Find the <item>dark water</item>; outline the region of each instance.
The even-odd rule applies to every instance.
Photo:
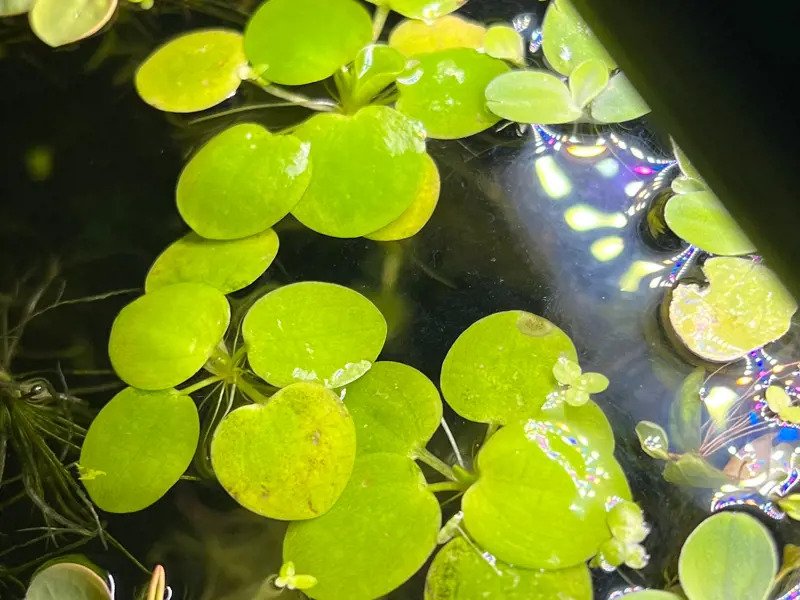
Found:
[[[706,513],[707,497],[681,491],[661,480],[658,464],[640,451],[632,428],[640,418],[663,422],[676,387],[694,366],[666,340],[657,316],[667,288],[648,285],[653,278],[668,275],[670,267],[643,277],[637,290],[621,291],[620,279],[636,260],[657,264],[681,251],[678,241],[667,237],[653,241],[642,233],[647,210],[627,215],[638,200],[630,195],[640,185],[653,188],[657,171],[645,175],[634,168],[648,163],[631,153],[631,145],[656,158],[666,157],[664,138],[643,123],[629,130],[614,129],[628,148],[611,145],[598,157],[580,158],[542,143],[531,130],[519,133],[513,126],[463,141],[428,144],[442,174],[442,195],[432,221],[412,240],[386,245],[361,239],[341,240],[320,236],[287,219],[276,227],[282,243],[278,260],[255,286],[314,279],[350,285],[373,298],[386,313],[393,331],[382,357],[414,365],[436,381],[443,356],[460,332],[486,313],[515,308],[541,314],[565,329],[573,337],[586,369],[608,374],[612,387],[597,399],[613,423],[618,439],[618,455],[654,529],[648,542],[652,563],[633,583],[662,584],[661,573],[674,564],[676,552],[688,532]],[[10,290],[27,272],[38,276],[46,265],[58,264],[67,299],[141,286],[148,267],[162,249],[186,230],[174,207],[174,186],[185,159],[199,144],[234,120],[222,118],[189,125],[190,118],[167,116],[146,106],[136,95],[129,80],[133,69],[157,44],[176,33],[221,20],[193,11],[171,11],[163,16],[124,17],[105,35],[56,52],[25,35],[24,22],[3,25],[0,31],[0,290]],[[107,516],[109,531],[142,563],[163,563],[178,598],[250,599],[263,578],[278,570],[283,525],[260,518],[238,508],[214,483],[183,481],[153,507],[133,515]],[[130,295],[95,303],[60,308],[33,324],[26,334],[17,368],[107,369],[106,343],[111,321]],[[115,576],[121,599],[145,578],[127,559],[94,543],[84,551]],[[579,204],[624,216],[617,226],[575,232],[565,221],[566,210]],[[507,20],[521,12],[519,2],[469,3],[467,13],[486,21]],[[483,430],[448,413],[462,452],[469,459]],[[617,257],[604,263],[591,256],[591,243],[612,235],[625,246]],[[291,109],[235,116],[282,127],[299,118]],[[550,198],[536,168],[543,171],[561,170],[561,198]],[[389,597],[421,598],[422,574]],[[618,576],[597,575],[597,597],[624,584]],[[31,516],[20,512],[0,515],[0,532]],[[432,445],[440,457],[452,452],[440,431]],[[233,106],[264,99],[248,90],[227,104]],[[86,395],[96,409],[112,392]],[[396,283],[385,286],[386,274],[396,268]],[[113,382],[113,376],[97,376],[90,383]],[[85,382],[67,375],[71,387]]]

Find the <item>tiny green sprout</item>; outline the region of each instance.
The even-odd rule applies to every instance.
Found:
[[[634,569],[644,568],[648,564],[649,556],[641,544],[649,533],[650,529],[644,519],[642,510],[635,502],[621,500],[610,509],[607,519],[607,524],[613,537],[600,545],[597,554],[591,562],[591,566],[599,567],[607,571],[611,571],[622,564]]]
[[[90,481],[96,479],[100,476],[106,475],[106,472],[101,470],[90,468],[85,467],[77,463],[78,477],[83,481]]]
[[[634,502],[624,500],[617,503],[609,512],[607,522],[612,534],[615,538],[627,543],[639,543],[643,541],[649,533],[650,529],[644,519],[643,513],[640,507]]]
[[[582,369],[578,363],[564,356],[560,356],[557,360],[552,371],[561,388],[548,395],[548,406],[556,406],[563,401],[572,406],[583,406],[590,400],[590,394],[603,392],[608,386],[610,381],[601,373],[582,373]]]
[[[278,577],[274,580],[274,584],[278,589],[301,590],[306,590],[314,587],[317,583],[317,579],[311,575],[296,574],[294,562],[288,561],[281,566]]]

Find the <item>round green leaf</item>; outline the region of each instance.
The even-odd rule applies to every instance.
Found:
[[[269,81],[289,85],[302,85],[327,78],[340,68],[353,60],[359,50],[370,42],[372,35],[371,19],[366,10],[354,0],[267,0],[258,8],[246,27],[244,38],[244,49],[248,59],[260,76]]]
[[[199,421],[197,409],[192,399],[173,390],[145,391],[129,387],[116,394],[91,423],[81,450],[80,463],[83,483],[95,504],[106,512],[127,513],[144,509],[160,499],[178,480],[188,467],[196,450],[199,434]]]
[[[649,590],[638,591],[624,597],[627,600],[681,600],[681,597],[669,592],[657,590]]]
[[[560,418],[575,434],[586,438],[591,446],[605,452],[610,455],[614,451],[615,445],[614,433],[609,421],[602,409],[594,402],[590,400],[581,406],[563,405],[563,414]],[[538,418],[548,418],[547,410],[539,412]]]
[[[410,56],[452,48],[469,48],[478,49],[482,48],[486,29],[480,24],[456,15],[448,15],[431,21],[405,20],[398,24],[392,31],[389,37],[389,45],[405,55]]]
[[[184,381],[196,373],[208,359],[226,331],[230,317],[230,307],[224,295],[216,289],[202,283],[179,283],[155,290],[135,300],[120,311],[112,326],[109,343],[109,354],[113,367],[122,380],[135,387],[151,390],[170,388]]]
[[[134,79],[137,91],[144,101],[159,110],[178,113],[196,112],[210,108],[224,101],[235,93],[241,82],[242,69],[246,64],[242,46],[242,35],[234,31],[222,29],[209,29],[195,31],[182,35],[166,43],[152,53],[139,68]]]
[[[546,71],[522,70],[503,74],[491,81],[485,91],[487,107],[494,113],[503,118],[522,123],[531,123],[554,124],[574,121],[582,116],[582,111],[574,102],[567,85],[558,77]]]
[[[29,18],[31,28],[37,37],[50,46],[57,47],[72,43],[87,37],[99,31],[112,17],[117,7],[117,0],[38,0],[30,7]]]
[[[674,289],[669,307],[669,321],[680,339],[692,352],[710,361],[726,362],[740,358],[749,352],[781,337],[788,331],[797,304],[772,271],[762,264],[744,258],[714,257],[704,263],[703,270],[709,283],[704,288],[696,284],[681,284]]]
[[[158,257],[150,269],[145,282],[146,292],[177,283],[186,282],[204,283],[216,288],[225,294],[239,290],[253,283],[269,266],[277,254],[279,242],[274,230],[268,229],[261,233],[242,239],[227,241],[216,241],[203,238],[194,233],[190,233],[172,244]]]
[[[609,538],[606,507],[613,498],[631,499],[624,473],[613,456],[578,436],[564,423],[530,420],[524,424],[506,426],[493,435],[479,452],[477,464],[478,480],[464,495],[462,503],[465,524],[469,533],[480,546],[505,562],[528,568],[561,569],[580,564],[596,554],[600,545]]]
[[[568,0],[554,0],[548,7],[543,23],[542,36],[542,43],[544,55],[552,68],[563,75],[569,76],[574,68],[589,59],[597,59],[603,62],[609,71],[617,67],[612,57],[608,54],[572,5]]]
[[[284,539],[283,559],[295,563],[296,572],[315,576],[318,584],[305,592],[309,597],[319,600],[372,600],[395,589],[419,569],[433,550],[441,523],[441,515],[438,501],[427,489],[424,477],[414,461],[396,454],[380,453],[363,456],[356,460],[351,479],[338,501],[328,513],[316,519],[291,524]]]
[[[41,570],[35,574],[25,594],[25,600],[112,600],[113,595],[103,579],[86,566],[73,563],[64,562],[54,564]]]
[[[681,551],[679,562],[679,574],[682,587],[689,598],[696,600],[762,600],[768,596],[772,582],[778,568],[778,557],[774,541],[768,530],[755,518],[743,513],[718,513],[705,520],[689,535]]]
[[[623,73],[616,73],[611,79],[603,90],[590,105],[591,116],[598,121],[605,123],[618,123],[638,118],[650,112],[650,108],[641,97]]]
[[[334,504],[344,489],[352,470],[356,448],[356,435],[351,417],[335,393],[318,384],[310,383],[294,383],[276,392],[267,403],[247,405],[232,411],[220,423],[215,432],[211,446],[211,460],[214,471],[221,485],[241,505],[256,513],[272,518],[288,520],[310,519],[326,513]]]
[[[635,426],[635,431],[642,449],[645,453],[654,458],[665,460],[669,459],[669,441],[666,431],[658,424],[648,421],[641,421]]]
[[[593,600],[591,576],[585,564],[562,570],[532,570],[515,567],[499,561],[492,563],[463,537],[457,537],[443,547],[435,557],[428,572],[425,589],[425,600],[473,600],[480,598],[511,600]]]
[[[483,42],[484,51],[490,56],[517,64],[524,64],[524,41],[522,37],[513,27],[506,25],[495,25],[490,27],[486,32]]]
[[[422,122],[428,135],[433,138],[452,139],[468,136],[480,132],[496,123],[500,119],[486,109],[484,93],[487,85],[497,76],[508,71],[509,67],[504,62],[470,48],[453,48],[416,56],[416,61],[411,61],[407,70],[397,81],[399,96],[396,106],[398,110]]]
[[[416,198],[425,174],[426,164],[424,133],[418,123],[387,106],[367,106],[352,116],[337,114],[318,114],[301,125],[294,134],[311,144],[313,177],[305,194],[292,212],[299,221],[315,231],[335,237],[357,237],[374,232],[398,218]]]
[[[386,1],[367,0],[376,4],[387,4],[390,9],[412,19],[430,21],[453,12],[465,4],[467,0],[391,0]]]
[[[242,328],[247,347],[250,366],[261,377],[272,385],[282,387],[299,380],[318,381],[330,387],[338,387],[346,384],[363,374],[363,370],[354,371],[355,376],[348,379],[341,373],[363,362],[374,362],[383,347],[387,332],[386,322],[378,309],[366,298],[357,292],[343,286],[320,282],[302,282],[285,286],[269,293],[256,302],[245,317]]]
[[[30,10],[35,0],[0,0],[0,16],[9,16],[23,14]]]
[[[458,414],[473,421],[507,423],[525,419],[538,414],[548,394],[559,387],[552,371],[557,359],[562,355],[576,362],[577,355],[571,340],[563,331],[544,318],[522,311],[506,311],[487,316],[473,324],[461,334],[450,349],[443,363],[441,375],[441,388],[445,399]]]
[[[224,240],[246,237],[264,231],[282,219],[298,202],[308,186],[310,178],[309,144],[291,135],[273,135],[259,124],[245,123],[228,128],[203,145],[185,167],[180,176],[177,187],[177,205],[182,217],[193,230],[203,237]]]
[[[363,106],[395,81],[396,77],[402,73],[406,64],[406,59],[398,50],[383,44],[371,44],[361,49],[355,59],[350,72],[351,76],[350,103],[355,106]]]
[[[601,60],[595,59],[589,59],[574,68],[569,77],[569,86],[572,97],[576,105],[581,108],[585,107],[588,103],[596,98],[603,90],[609,82],[609,72],[607,67]]]
[[[707,190],[676,195],[670,198],[665,207],[665,220],[674,233],[689,243],[711,253],[721,255],[740,255],[755,252],[755,247],[715,195]]]
[[[435,161],[426,153],[424,173],[422,181],[415,198],[410,206],[396,219],[382,228],[364,236],[368,239],[379,241],[391,241],[405,239],[418,233],[431,217],[439,200],[441,180]]]
[[[387,452],[409,455],[416,449],[424,446],[439,426],[442,415],[442,403],[437,389],[426,376],[412,367],[397,362],[376,362],[365,375],[347,386],[344,401],[355,423],[358,442],[357,446],[359,454]]]

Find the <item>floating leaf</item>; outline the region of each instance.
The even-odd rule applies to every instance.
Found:
[[[601,93],[608,83],[609,79],[609,72],[607,67],[601,60],[595,59],[589,59],[574,68],[569,77],[569,87],[574,102],[580,109],[584,107]]]
[[[400,96],[396,105],[398,110],[422,122],[430,138],[453,139],[467,136],[480,132],[500,120],[486,109],[484,91],[489,83],[497,76],[508,71],[509,67],[503,62],[469,48],[453,48],[416,56],[416,61],[411,61],[407,70],[397,81]]]
[[[591,600],[593,596],[591,578],[588,568],[583,564],[567,569],[551,571],[517,568],[499,561],[495,562],[482,554],[462,536],[451,541],[438,552],[428,572],[425,588],[425,600],[473,600],[477,598],[492,598],[507,600]]]
[[[397,362],[376,362],[369,372],[346,388],[345,403],[356,425],[358,453],[391,452],[410,456],[414,450],[424,446],[439,426],[442,415],[442,403],[437,389],[426,376],[412,367]]]
[[[669,462],[665,465],[663,475],[665,480],[676,485],[713,489],[731,482],[730,478],[723,472],[716,468],[698,455],[691,453],[687,453],[680,456],[677,461]]]
[[[364,236],[368,239],[379,241],[391,241],[405,239],[418,233],[431,217],[437,205],[440,193],[440,176],[436,164],[430,155],[426,154],[424,173],[422,181],[415,198],[412,203],[398,218],[379,230]]]
[[[229,128],[214,137],[198,150],[181,173],[177,187],[177,204],[179,212],[190,227],[203,237],[226,240],[246,237],[266,230],[283,218],[298,202],[307,188],[310,178],[309,144],[291,135],[274,135],[261,126],[253,123],[244,123]]]
[[[490,82],[485,91],[487,106],[494,113],[503,118],[522,123],[531,123],[554,124],[574,121],[583,115],[581,109],[574,103],[568,87],[560,78],[546,71],[522,70],[502,74]]]
[[[247,64],[242,45],[242,35],[234,31],[222,29],[208,29],[195,31],[179,36],[163,45],[153,52],[138,69],[135,78],[135,85],[138,93],[145,102],[162,111],[181,113],[201,111],[215,106],[233,95],[241,83],[242,68]]]
[[[773,578],[778,569],[778,558],[775,544],[768,530],[755,518],[747,514],[723,512],[713,515],[701,523],[688,537],[681,551],[679,562],[679,574],[682,587],[689,598],[700,600],[726,600],[737,599],[762,600],[768,596]]]
[[[242,330],[247,346],[250,366],[257,374],[272,385],[282,387],[299,380],[318,381],[328,385],[333,378],[339,386],[351,382],[337,373],[363,361],[374,362],[383,347],[387,334],[386,322],[378,309],[366,298],[357,292],[343,286],[320,282],[301,282],[282,287],[265,295],[254,304],[244,319]],[[356,376],[364,371],[356,370]]]
[[[669,459],[669,440],[666,432],[662,427],[655,423],[648,421],[641,421],[634,427],[642,449],[645,453],[654,458],[665,460]]]
[[[592,400],[578,407],[567,405],[563,405],[563,415],[558,416],[560,420],[571,428],[575,433],[588,439],[591,447],[608,454],[612,454],[615,446],[614,432],[603,410]],[[547,410],[542,410],[539,418],[549,418]]]
[[[50,46],[57,47],[78,41],[92,35],[100,30],[112,18],[117,6],[117,0],[36,0],[30,8],[29,17],[31,28],[36,36]]]
[[[93,571],[84,565],[66,562],[60,562],[47,567],[37,572],[32,579],[25,595],[25,600],[113,600],[113,595],[105,581]]]
[[[696,284],[681,284],[674,289],[669,308],[669,321],[683,343],[694,353],[710,361],[727,362],[740,358],[749,352],[781,337],[788,331],[792,317],[798,305],[771,270],[762,264],[744,258],[714,257],[706,261],[702,267],[709,284],[702,288]]]
[[[619,123],[638,118],[650,112],[650,108],[637,92],[623,73],[616,73],[611,79],[601,93],[595,98],[590,107],[591,117],[603,123]]]
[[[388,0],[387,2],[374,0],[367,0],[376,4],[386,4],[392,10],[408,18],[429,21],[436,19],[453,12],[465,4],[467,0]]]
[[[298,137],[311,143],[313,176],[305,194],[292,212],[303,224],[317,232],[336,237],[356,237],[372,233],[397,219],[412,203],[417,196],[427,167],[424,133],[417,122],[386,106],[367,106],[351,116],[336,114],[319,114],[306,121],[294,132]]]
[[[203,238],[194,233],[190,233],[172,244],[158,257],[150,269],[145,282],[145,288],[147,292],[176,283],[187,282],[205,283],[219,290],[224,294],[236,291],[253,283],[269,266],[277,254],[279,242],[274,230],[268,229],[260,233],[243,239],[227,241],[216,241]]]
[[[612,455],[602,453],[586,440],[581,440],[565,423],[531,420],[526,423],[506,426],[493,435],[482,448],[477,459],[478,480],[465,493],[462,503],[466,528],[473,539],[486,550],[505,562],[528,568],[562,569],[582,563],[597,553],[599,546],[611,536],[606,523],[606,503],[612,498],[631,499],[625,475]]]
[[[441,521],[440,505],[427,487],[422,473],[413,461],[397,454],[380,453],[363,456],[356,461],[350,481],[338,501],[328,513],[316,519],[290,524],[284,540],[283,553],[284,561],[293,561],[298,572],[314,575],[318,584],[305,593],[318,600],[370,600],[384,595],[398,587],[421,567],[434,548]]]
[[[651,590],[641,590],[625,596],[625,600],[681,600],[681,597],[670,592],[657,590]]]
[[[211,460],[214,471],[221,485],[241,505],[256,513],[272,518],[288,520],[310,519],[326,513],[334,504],[344,489],[352,470],[356,447],[356,437],[353,421],[336,394],[320,385],[312,383],[294,383],[278,391],[264,404],[253,404],[241,407],[228,414],[217,427],[211,446]]]
[[[9,16],[23,14],[29,11],[35,0],[0,0],[0,16]]]
[[[513,27],[505,25],[493,25],[487,30],[483,41],[483,47],[486,54],[495,58],[505,60],[518,65],[524,65],[524,41],[522,37]]]
[[[665,205],[664,214],[667,224],[674,233],[689,243],[711,253],[721,255],[740,255],[755,252],[755,247],[715,195],[709,191],[699,191],[672,196]]]
[[[393,29],[389,37],[389,45],[407,56],[411,56],[453,48],[469,48],[478,49],[482,48],[486,29],[480,24],[456,15],[449,15],[430,21],[404,20]]]
[[[574,346],[566,334],[546,319],[523,311],[508,311],[493,314],[479,320],[462,333],[450,349],[443,363],[441,375],[441,389],[446,400],[457,413],[470,420],[488,423],[495,422],[504,424],[526,419],[538,414],[548,394],[557,389],[558,384],[552,373],[552,367],[562,354],[575,362],[577,356]]]
[[[704,183],[700,180],[681,175],[672,180],[670,187],[675,194],[685,194],[695,192],[703,192],[708,191]]]
[[[230,307],[224,295],[216,289],[202,283],[179,283],[155,290],[135,300],[120,311],[112,326],[109,343],[109,355],[114,369],[123,381],[138,388],[153,390],[170,388],[184,381],[196,373],[208,359],[226,331],[230,317]]]
[[[348,103],[357,107],[365,105],[383,90],[393,83],[397,77],[405,70],[406,59],[400,52],[389,46],[381,44],[372,44],[361,49],[355,59],[350,71],[352,79]]]
[[[705,380],[705,369],[697,368],[683,381],[670,408],[669,430],[672,441],[676,448],[684,452],[690,452],[698,449],[701,441],[702,407],[700,396],[700,390]]]
[[[589,59],[596,59],[602,61],[609,71],[616,68],[616,63],[606,51],[570,2],[566,0],[555,0],[548,6],[543,23],[542,36],[544,55],[552,68],[565,76],[569,76],[574,68]]]
[[[354,0],[268,0],[263,2],[250,19],[244,33],[244,49],[248,59],[260,76],[269,81],[289,85],[300,85],[322,80],[353,60],[360,49],[369,43],[372,37],[371,20],[366,10]]]
[[[95,504],[106,512],[127,513],[144,509],[158,500],[175,484],[188,467],[196,450],[199,434],[199,418],[193,399],[172,389],[150,392],[129,387],[116,394],[94,419],[88,431],[81,450],[80,465],[83,471],[95,472],[96,476],[84,479],[83,483]]]

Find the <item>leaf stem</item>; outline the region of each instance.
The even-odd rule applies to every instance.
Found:
[[[390,11],[389,6],[382,4],[377,5],[377,6],[373,16],[372,35],[372,41],[376,42],[379,38],[383,30]]]
[[[222,377],[214,375],[198,382],[185,388],[177,390],[182,394],[186,395],[190,395],[193,393],[220,381]]]
[[[428,490],[434,493],[441,492],[454,491],[463,492],[465,488],[463,483],[459,482],[447,481],[442,482],[438,482],[426,485]]]
[[[263,394],[253,385],[243,377],[238,377],[236,383],[241,390],[253,403],[264,404],[270,399]]]
[[[488,424],[486,432],[484,437],[483,444],[484,444],[497,432],[500,427],[499,423],[493,422]]]
[[[417,448],[414,453],[414,457],[430,467],[452,482],[458,482],[458,479],[455,475],[452,468],[443,461],[434,455],[425,448]]]
[[[254,74],[247,80],[259,87],[268,94],[306,108],[317,111],[330,112],[338,110],[338,105],[333,101],[326,99],[312,99],[270,83],[258,76]]]

